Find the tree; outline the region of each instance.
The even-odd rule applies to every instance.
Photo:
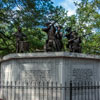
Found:
[[[61,30],[63,34],[63,36],[66,34],[65,29],[68,27],[72,27],[72,30],[76,30],[80,36],[86,35],[87,33],[87,36],[82,38],[83,42],[82,43],[83,53],[100,54],[98,53],[99,49],[99,43],[100,23],[100,11],[99,13],[100,7],[100,1],[98,0],[90,0],[92,1],[86,0],[81,0],[81,2],[79,3],[75,2],[75,4],[77,8],[76,14],[68,17],[67,12],[63,7],[60,6],[54,7],[52,2],[50,1],[52,0],[2,0],[0,3],[0,55],[3,55],[15,52],[15,37],[12,35],[17,31],[17,27],[20,26],[22,27],[22,31],[27,35],[28,39],[27,41],[30,43],[30,52],[36,51],[37,49],[42,50],[45,43],[46,37],[46,33],[45,33],[40,29],[43,27],[44,27],[45,22],[51,21],[52,22],[56,21],[57,22],[56,25],[60,24],[61,25],[63,26],[63,29]],[[63,38],[64,46],[64,50],[68,50],[65,47],[67,41],[64,36]],[[96,47],[98,49],[95,49],[95,45]],[[94,39],[96,39],[96,43],[95,41]]]
[[[10,53],[15,52],[15,39],[13,35],[17,30],[17,27],[20,26],[22,27],[22,31],[27,35],[28,39],[27,41],[30,43],[30,52],[32,52],[36,50],[37,49],[43,49],[43,47],[46,35],[45,37],[45,35],[40,28],[41,27],[43,27],[43,23],[48,19],[45,19],[48,14],[50,14],[51,11],[54,10],[53,4],[52,4],[51,0],[19,0],[2,0],[0,3],[0,35],[0,55],[4,55]]]
[[[78,6],[76,15],[77,21],[77,26],[79,30],[78,32],[81,34],[88,34],[92,33],[91,35],[87,36],[84,38],[83,39],[83,45],[82,43],[83,48],[83,52],[88,53],[96,54],[96,52],[100,51],[99,50],[99,41],[95,41],[98,40],[99,37],[96,37],[100,35],[97,33],[100,33],[100,14],[98,10],[99,9],[100,9],[98,5],[100,4],[100,1],[98,0],[91,0],[91,2],[87,0],[83,0],[79,3],[76,3],[77,8]],[[89,52],[90,51],[86,52],[86,48],[89,50],[91,51]],[[96,50],[95,48],[97,48],[97,51]],[[96,40],[93,39],[95,38]]]
[[[82,52],[85,53],[96,54],[100,54],[98,53],[99,49],[99,41],[93,42],[95,41],[94,38],[94,36],[97,41],[99,39],[100,27],[100,14],[98,9],[100,9],[100,1],[98,0],[91,0],[91,2],[88,0],[81,0],[81,2],[79,2],[81,3],[75,2],[76,8],[77,6],[76,14],[75,14],[71,16],[67,16],[66,20],[67,19],[66,21],[65,19],[65,24],[66,22],[65,26],[64,31],[66,27],[70,27],[73,29],[71,30],[77,31],[79,36],[83,36],[82,39]],[[96,48],[98,49],[95,49]]]

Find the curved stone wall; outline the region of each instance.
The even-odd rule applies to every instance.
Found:
[[[63,83],[63,82],[72,80],[73,81],[92,81],[97,80],[95,81],[100,81],[100,56],[92,55],[88,55],[76,53],[58,52],[51,52],[47,53],[26,53],[10,54],[6,56],[5,55],[1,61],[1,80],[8,81],[44,81],[53,81]]]

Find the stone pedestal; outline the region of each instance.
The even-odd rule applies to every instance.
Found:
[[[24,81],[28,82],[35,81],[50,81],[58,82],[62,83],[66,81],[67,82],[71,81],[69,80],[76,81],[100,81],[100,56],[93,55],[89,55],[76,53],[58,52],[52,52],[48,53],[22,53],[10,54],[6,56],[5,55],[1,61],[1,80],[8,81]]]

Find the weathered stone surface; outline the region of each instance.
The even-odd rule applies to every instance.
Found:
[[[46,81],[56,81],[62,83],[66,81],[68,81],[67,82],[71,80],[76,81],[92,81],[97,80],[95,81],[100,81],[100,56],[94,55],[89,55],[76,53],[58,52],[51,52],[45,53],[41,52],[43,53],[26,53],[20,54],[22,53],[10,54],[8,55],[3,57],[3,58],[1,61],[1,80],[10,81]]]
[[[43,53],[20,53],[10,54],[6,56],[4,56],[2,60],[16,59],[19,58],[17,59],[22,58],[35,58],[39,57],[37,58],[43,57],[41,58],[51,57],[49,58],[54,57],[54,58],[57,57],[60,58],[58,57],[64,58],[68,57],[67,58],[69,57],[74,58],[78,58],[91,59],[99,59],[100,61],[100,56],[98,55],[92,55],[79,53],[75,53],[61,52],[43,52],[45,53],[41,52]]]

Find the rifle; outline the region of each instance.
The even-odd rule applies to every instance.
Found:
[[[69,42],[76,40],[77,38],[81,38],[80,39],[88,35],[93,34],[91,33],[87,34],[81,36],[78,36],[74,38],[69,40]]]
[[[90,34],[85,34],[79,37],[83,37],[82,38],[88,35],[91,35],[93,33],[88,33]]]
[[[50,27],[51,26],[58,22],[60,18],[59,18],[52,23],[51,23]]]

